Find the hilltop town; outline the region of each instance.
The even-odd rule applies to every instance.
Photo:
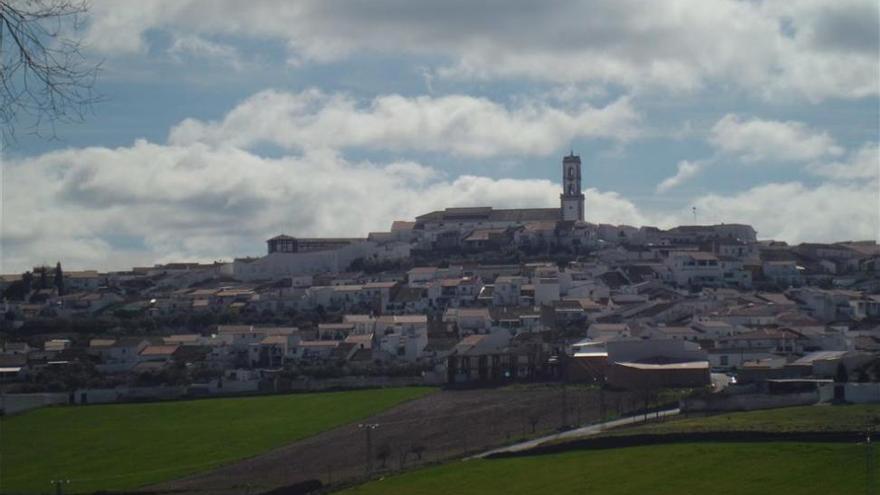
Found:
[[[282,234],[268,239],[266,256],[207,264],[180,262],[113,272],[63,270],[62,264],[0,277],[4,313],[0,370],[6,392],[72,392],[67,400],[83,403],[149,398],[397,384],[491,384],[527,380],[603,383],[618,388],[722,386],[782,379],[828,380],[875,381],[880,373],[875,356],[880,346],[880,247],[873,241],[791,244],[761,239],[751,226],[738,224],[688,225],[667,229],[590,223],[584,204],[580,158],[572,154],[563,158],[560,208],[498,209],[490,207],[448,208],[392,223],[389,232],[374,232],[363,238],[306,238]]]

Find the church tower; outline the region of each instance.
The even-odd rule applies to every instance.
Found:
[[[584,221],[585,215],[585,197],[582,192],[581,183],[581,161],[579,156],[574,155],[573,150],[569,156],[564,157],[562,171],[563,169],[563,193],[560,195],[562,219],[565,221]]]

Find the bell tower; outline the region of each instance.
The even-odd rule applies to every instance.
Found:
[[[563,173],[563,191],[560,196],[561,206],[562,220],[567,221],[584,221],[585,215],[585,197],[582,192],[581,179],[581,161],[579,156],[574,155],[572,150],[569,156],[564,157],[562,169]]]

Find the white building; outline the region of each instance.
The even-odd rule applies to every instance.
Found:
[[[284,235],[279,235],[267,241],[268,255],[258,258],[236,259],[233,264],[233,276],[240,280],[269,280],[287,277],[328,272],[343,272],[357,259],[368,261],[383,261],[409,258],[411,246],[407,243],[393,241],[382,244],[365,239],[357,238],[296,238]]]
[[[378,351],[381,357],[410,361],[415,361],[423,356],[424,350],[428,343],[427,320],[426,315],[400,315],[396,316],[387,315],[376,318],[376,323],[373,346],[374,354]]]

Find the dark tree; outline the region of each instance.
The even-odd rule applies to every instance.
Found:
[[[376,455],[376,459],[380,460],[381,464],[380,468],[384,469],[387,465],[387,461],[392,453],[392,449],[390,445],[386,443],[381,445],[377,450]]]
[[[845,365],[841,361],[837,367],[834,381],[838,383],[844,383],[848,382],[848,373]]]
[[[53,136],[56,122],[77,122],[82,120],[85,112],[97,101],[93,88],[100,64],[91,62],[82,54],[80,41],[74,37],[81,31],[81,22],[89,7],[85,0],[0,0],[0,123],[2,127],[3,141],[8,142],[13,138],[17,127],[24,126],[36,134]]]
[[[26,271],[22,276],[22,281],[24,285],[26,292],[28,293],[33,290],[33,275],[30,271]]]
[[[29,272],[25,272],[20,280],[13,282],[4,290],[2,295],[3,299],[18,301],[22,301],[26,300],[32,289],[32,274]]]
[[[40,290],[45,289],[49,287],[48,282],[48,269],[45,265],[40,268],[40,276],[38,285],[37,289]]]
[[[410,452],[417,456],[417,460],[421,461],[424,453],[426,450],[426,445],[419,443],[411,445]]]
[[[61,266],[60,261],[56,265],[54,275],[54,285],[57,290],[59,295],[63,295],[64,291],[64,283],[63,274]]]

